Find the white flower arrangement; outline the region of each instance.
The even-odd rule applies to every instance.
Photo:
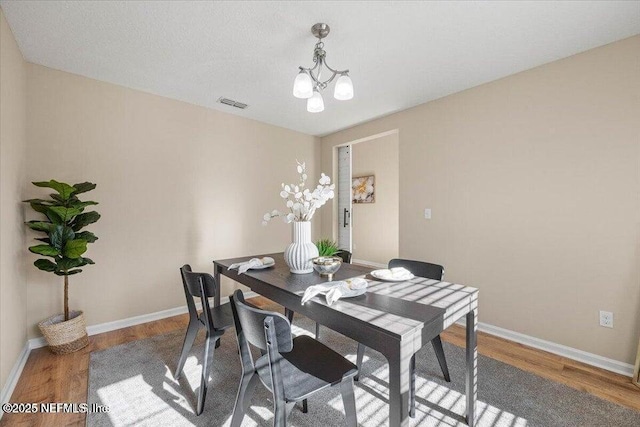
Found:
[[[286,223],[290,223],[294,221],[310,221],[316,210],[322,206],[329,200],[334,198],[335,184],[331,184],[331,178],[322,172],[319,182],[315,189],[311,190],[305,187],[307,178],[305,163],[297,162],[297,171],[300,175],[300,179],[298,184],[288,184],[282,183],[280,195],[286,202],[286,205],[290,212],[286,213],[275,210],[269,213],[265,213],[263,217],[262,225],[267,225],[270,220],[275,217],[281,216]]]

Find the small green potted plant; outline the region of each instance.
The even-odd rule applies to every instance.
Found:
[[[330,257],[334,256],[340,251],[338,246],[336,242],[330,239],[320,239],[315,243],[317,248],[318,248],[319,256]]]
[[[49,199],[33,199],[25,200],[34,211],[44,215],[44,219],[28,221],[24,224],[36,232],[44,233],[44,237],[35,238],[42,243],[28,248],[31,252],[46,257],[35,260],[34,264],[38,269],[64,277],[64,312],[43,321],[38,324],[52,352],[59,354],[74,352],[88,345],[85,319],[82,311],[70,311],[68,301],[69,276],[82,272],[81,267],[95,263],[90,259],[83,256],[89,243],[94,243],[98,239],[92,232],[80,230],[88,225],[94,223],[100,218],[100,214],[94,211],[84,211],[88,206],[97,205],[95,201],[81,201],[77,195],[96,189],[96,184],[85,182],[72,185],[53,180],[32,183],[38,187],[50,188],[54,190]]]

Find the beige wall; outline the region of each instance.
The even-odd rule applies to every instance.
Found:
[[[446,266],[446,279],[480,287],[480,321],[633,364],[640,325],[640,35],[484,85],[322,138],[322,168],[332,167],[332,146],[393,129],[400,129],[400,257],[440,261]],[[599,309],[614,311],[615,329],[598,326]],[[323,217],[323,234],[330,234],[334,220],[330,208]],[[423,220],[423,208],[433,208],[433,220]]]
[[[187,262],[196,270],[212,272],[212,259],[280,251],[291,241],[290,226],[277,220],[265,227],[260,224],[265,211],[285,208],[279,196],[280,182],[297,180],[296,159],[307,161],[311,177],[317,180],[320,145],[317,138],[255,121],[42,67],[28,64],[28,120],[28,180],[47,180],[51,178],[72,182],[88,180],[98,184],[97,189],[87,195],[101,203],[96,207],[103,219],[89,228],[100,238],[86,254],[97,263],[70,280],[70,306],[84,310],[90,325],[185,305],[178,269]],[[46,317],[62,310],[62,288],[57,277],[29,268],[28,319],[30,337],[38,335],[35,324]],[[30,186],[25,195],[34,196],[47,192]],[[232,284],[224,282],[223,294],[230,294]]]
[[[25,183],[26,171],[26,66],[2,11],[0,9],[0,388],[4,387],[9,373],[26,342],[26,331],[27,327],[26,310],[25,233],[22,223],[24,219],[21,198]]]
[[[375,203],[353,204],[352,209],[352,231],[353,259],[378,263],[386,265],[390,259],[398,257],[399,249],[399,201],[398,192],[399,188],[398,133],[389,135],[352,145],[352,177],[375,175]]]

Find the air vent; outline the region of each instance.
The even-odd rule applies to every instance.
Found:
[[[241,109],[245,109],[249,106],[247,104],[243,103],[230,99],[222,97],[220,97],[217,101],[217,102],[237,108]]]

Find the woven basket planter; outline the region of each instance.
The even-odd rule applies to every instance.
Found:
[[[64,315],[60,314],[49,318],[39,323],[38,326],[45,338],[52,352],[58,354],[65,354],[77,351],[87,346],[89,344],[84,316],[82,311],[71,311],[69,315],[70,319],[64,322]]]

